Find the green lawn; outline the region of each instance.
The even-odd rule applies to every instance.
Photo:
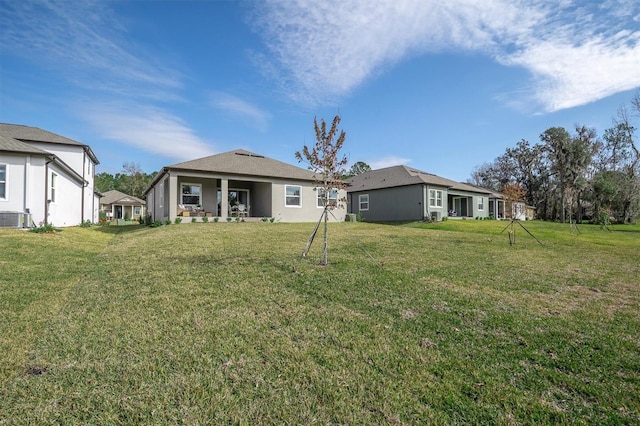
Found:
[[[0,424],[498,424],[639,424],[640,414],[640,226],[616,226],[610,231],[582,224],[577,235],[568,225],[534,222],[522,224],[544,244],[540,245],[518,225],[516,244],[510,247],[505,221],[449,221],[436,224],[385,225],[362,223],[331,224],[329,267],[319,266],[321,238],[316,241],[308,258],[298,259],[314,224],[220,223],[171,225],[153,229],[135,226],[72,228],[53,235],[0,229]]]

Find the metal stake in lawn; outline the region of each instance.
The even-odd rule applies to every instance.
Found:
[[[543,245],[528,229],[521,224],[520,220],[512,218],[510,222],[500,233],[501,234],[509,228],[508,235],[509,233],[509,241],[511,246],[515,244],[516,226],[515,228],[516,222],[521,227],[535,240],[541,245]]]

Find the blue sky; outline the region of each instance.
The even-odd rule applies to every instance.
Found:
[[[569,1],[466,0],[449,2],[424,0],[226,1],[172,1],[0,0],[0,122],[37,126],[90,145],[101,162],[97,172],[119,173],[124,162],[135,162],[147,173],[184,160],[242,148],[296,165],[294,152],[314,143],[313,117],[329,122],[339,113],[347,137],[344,150],[351,163],[362,160],[375,168],[403,164],[459,181],[467,180],[475,167],[491,161],[523,138],[535,144],[545,129],[559,125],[572,132],[575,123],[591,126],[602,134],[621,105],[628,104],[640,84],[640,4],[637,0]]]

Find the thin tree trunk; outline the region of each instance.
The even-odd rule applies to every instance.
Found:
[[[327,265],[328,263],[328,211],[326,206],[325,205],[324,214],[324,224],[323,255],[323,265]]]

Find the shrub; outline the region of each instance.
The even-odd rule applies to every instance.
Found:
[[[202,219],[202,222],[207,223],[209,218],[206,216],[205,215]]]
[[[191,220],[192,223],[195,223],[196,222],[196,218],[194,217],[192,217]]]
[[[166,226],[167,225],[171,225],[172,223],[170,219],[168,217],[165,221]]]
[[[272,217],[269,219],[270,223],[272,223],[276,220],[274,219],[276,218]]]
[[[57,230],[56,230],[52,224],[44,223],[46,224],[42,224],[38,227],[32,229],[31,232],[38,233],[51,233],[55,234]]]
[[[182,218],[180,217],[176,217],[174,221],[175,224],[180,224],[182,222]]]
[[[80,224],[80,227],[87,228],[91,227],[92,225],[91,221],[87,219],[88,220],[86,220]]]
[[[447,216],[443,216],[442,219],[443,222],[448,220],[448,217]]]
[[[261,218],[262,222],[268,222],[269,219],[267,217],[263,217]]]
[[[158,221],[155,221],[149,224],[149,226],[153,228],[156,228],[162,226],[162,222]]]
[[[130,220],[130,216],[129,213],[125,213],[124,218],[125,221],[129,221]]]
[[[214,217],[214,219],[213,219],[216,224],[219,220],[219,217]]]
[[[227,222],[231,222],[232,218],[230,217],[228,217],[226,218]]]

